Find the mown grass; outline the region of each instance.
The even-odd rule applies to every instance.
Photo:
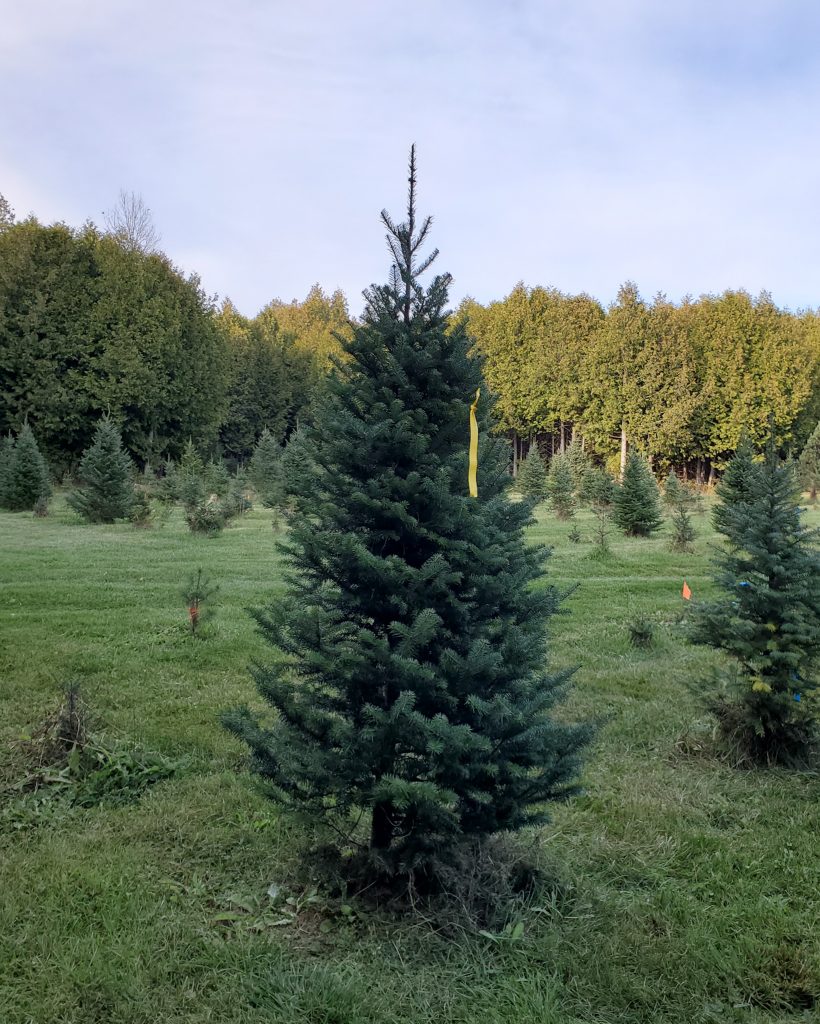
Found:
[[[604,724],[585,771],[585,795],[556,810],[553,825],[534,837],[553,879],[530,903],[513,911],[525,930],[518,940],[440,929],[419,917],[395,918],[358,910],[344,917],[337,901],[321,898],[279,925],[265,909],[267,887],[275,880],[294,895],[304,834],[266,802],[242,768],[242,750],[218,725],[219,711],[238,702],[257,703],[247,670],[249,660],[267,655],[245,610],[281,591],[269,516],[258,510],[214,540],[191,536],[178,514],[158,530],[82,525],[61,503],[45,521],[26,514],[0,516],[0,740],[5,751],[53,705],[61,683],[77,679],[113,737],[187,759],[188,769],[129,807],[87,810],[34,827],[0,833],[0,1023],[5,1024],[191,1024],[275,1021],[279,1024],[393,1024],[688,1022],[793,1022],[817,1018],[820,1001],[820,778],[810,773],[740,772],[708,756],[686,755],[678,741],[701,719],[696,690],[707,686],[714,655],[683,640],[681,586],[685,575],[697,599],[708,592],[708,545],[714,540],[704,517],[693,555],[673,555],[664,536],[641,542],[613,536],[610,557],[591,558],[593,521],[578,517],[584,543],[570,544],[569,527],[541,514],[532,536],[555,546],[549,574],[559,586],[581,583],[554,624],[554,662],[579,665],[567,713],[598,718]],[[181,586],[200,564],[220,586],[215,616],[200,639],[188,635]],[[657,644],[646,652],[629,646],[628,622],[642,614],[657,623]],[[13,780],[17,761],[6,754],[3,785]]]

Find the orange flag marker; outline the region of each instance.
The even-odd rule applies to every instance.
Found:
[[[684,579],[682,590],[682,597],[687,601],[691,599],[692,593],[686,581]]]

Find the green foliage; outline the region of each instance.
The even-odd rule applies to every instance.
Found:
[[[620,529],[630,537],[648,536],[659,529],[662,523],[658,488],[654,477],[645,459],[632,451],[628,457],[622,481],[615,491],[614,500],[613,520]]]
[[[717,531],[727,536],[733,528],[734,519],[740,507],[750,501],[754,492],[758,474],[758,467],[755,461],[754,449],[748,438],[744,438],[727,468],[717,488],[717,495],[721,502],[713,510],[713,523]]]
[[[616,489],[616,483],[610,474],[603,467],[593,467],[584,475],[581,493],[581,500],[592,507],[611,508],[614,504]]]
[[[49,496],[51,489],[47,464],[38,447],[37,442],[28,423],[24,423],[12,447],[7,440],[4,444],[2,475],[2,494],[3,506],[10,511],[33,510],[40,500]]]
[[[709,702],[727,737],[747,757],[759,762],[798,762],[808,756],[817,730],[817,667],[820,656],[820,553],[817,549],[817,534],[802,523],[793,466],[779,462],[771,439],[763,465],[751,462],[748,449],[741,449],[728,470],[720,491],[724,503],[713,521],[728,543],[716,562],[715,581],[725,596],[697,608],[692,634],[694,641],[722,650],[731,660],[735,671],[723,677],[725,692]]]
[[[541,577],[546,551],[525,544],[523,532],[531,506],[506,499],[508,451],[503,439],[490,437],[490,401],[479,402],[479,498],[471,498],[467,491],[466,430],[468,405],[483,377],[463,328],[448,329],[446,310],[448,276],[439,276],[424,290],[417,277],[433,260],[418,256],[431,222],[415,223],[415,173],[412,165],[408,222],[397,226],[383,214],[396,266],[390,285],[369,289],[365,313],[346,348],[346,359],[331,377],[314,425],[305,428],[296,499],[298,512],[287,540],[289,589],[285,599],[256,614],[262,634],[279,652],[275,661],[254,671],[259,692],[278,714],[269,725],[244,708],[226,715],[226,726],[250,745],[254,763],[275,798],[318,820],[328,818],[342,830],[364,811],[370,817],[369,871],[412,873],[420,883],[451,859],[463,838],[516,830],[545,819],[550,803],[574,792],[580,753],[591,731],[550,717],[549,711],[566,687],[571,672],[545,669],[546,623],[559,601],[554,589],[530,586]]]
[[[78,472],[80,487],[68,496],[68,504],[90,523],[112,523],[118,519],[129,517],[134,505],[134,467],[129,455],[123,450],[121,436],[118,429],[107,416],[98,422],[93,442],[83,455]]]
[[[551,459],[547,483],[548,494],[551,506],[558,519],[568,519],[574,516],[576,507],[574,492],[574,480],[572,470],[566,456],[556,455]]]
[[[688,496],[682,484],[674,470],[670,470],[664,485],[663,499],[668,508],[675,509],[686,501]]]
[[[564,456],[572,474],[573,488],[576,494],[581,494],[588,476],[593,467],[590,458],[580,443],[576,440],[568,446]]]
[[[548,473],[543,459],[538,449],[537,444],[533,443],[530,447],[528,455],[521,463],[516,480],[516,484],[521,494],[536,501],[541,501],[546,499],[548,495]]]
[[[573,525],[573,526],[568,535],[568,539],[571,543],[576,544],[580,543],[582,539],[582,535],[577,525]]]
[[[266,428],[262,434],[252,456],[248,469],[248,477],[261,501],[267,507],[273,508],[281,504],[284,498],[283,459],[283,448]]]
[[[209,495],[214,494],[220,497],[224,497],[230,489],[231,485],[231,477],[225,464],[221,461],[210,461],[204,468],[202,472],[202,478],[205,489]]]
[[[226,524],[226,518],[224,510],[221,504],[217,502],[201,502],[185,506],[185,520],[191,532],[203,534],[208,537],[213,537],[221,533]]]
[[[820,485],[820,422],[818,422],[807,442],[800,456],[798,463],[798,473],[800,485],[809,492],[809,498],[812,503],[817,502],[817,492]]]
[[[0,441],[0,508],[6,508],[6,503],[15,446],[15,439],[10,430]]]
[[[242,463],[250,458],[263,431],[268,430],[280,444],[295,426],[299,415],[307,403],[314,386],[314,369],[310,356],[297,347],[294,336],[280,331],[276,317],[262,313],[253,322],[242,317],[227,303],[218,317],[227,341],[231,362],[228,410],[219,435],[225,456]]]
[[[237,474],[232,480],[228,493],[221,503],[223,514],[226,520],[243,516],[252,510],[253,505],[249,495],[249,487],[244,474]]]
[[[164,446],[177,453],[186,435],[212,439],[224,412],[225,365],[224,344],[214,324],[213,311],[195,276],[185,279],[164,256],[125,249],[114,237],[102,236],[90,226],[76,232],[62,225],[44,226],[32,218],[0,232],[0,374],[4,384],[0,401],[0,430],[4,431],[28,415],[51,459],[64,466],[74,461],[90,442],[102,409],[123,425],[124,445],[139,458],[149,458]]]

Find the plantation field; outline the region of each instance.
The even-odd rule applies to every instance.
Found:
[[[259,508],[212,540],[189,534],[178,510],[158,529],[82,525],[59,499],[50,518],[0,514],[0,1024],[473,1024],[577,1024],[808,1021],[820,1016],[820,779],[817,774],[736,770],[712,757],[696,690],[707,686],[714,654],[685,644],[681,587],[685,576],[696,600],[707,594],[709,545],[715,541],[705,516],[698,516],[695,554],[672,554],[666,533],[645,542],[611,535],[611,556],[592,557],[593,517],[580,514],[581,544],[569,543],[570,526],[541,513],[531,537],[555,546],[548,571],[555,585],[581,584],[553,624],[555,665],[579,665],[566,714],[598,719],[601,731],[586,765],[583,795],[556,811],[552,826],[519,842],[536,848],[546,879],[537,895],[511,908],[507,927],[488,932],[378,912],[312,890],[300,879],[306,833],[279,815],[244,769],[244,750],[219,726],[219,712],[242,701],[260,707],[246,665],[268,655],[246,610],[280,592],[280,569],[268,512]],[[62,683],[79,681],[108,741],[158,751],[179,762],[179,772],[128,806],[78,809],[51,816],[13,813],[21,767],[16,741],[55,705]],[[220,587],[201,637],[191,637],[181,587],[200,565]],[[649,651],[631,648],[627,624],[642,615],[654,621],[657,641]]]

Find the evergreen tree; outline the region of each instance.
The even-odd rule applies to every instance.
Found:
[[[581,495],[582,500],[594,508],[611,508],[614,503],[616,485],[611,475],[601,467],[592,467],[584,477]]]
[[[33,510],[39,499],[49,497],[51,489],[47,464],[39,449],[33,433],[28,423],[24,423],[8,459],[4,492],[5,508],[11,511]]]
[[[675,509],[685,503],[688,497],[684,488],[674,470],[670,470],[665,482],[663,497],[665,504],[671,509]]]
[[[726,535],[736,509],[746,503],[754,492],[759,466],[755,462],[755,452],[751,443],[745,436],[738,447],[734,457],[729,464],[716,490],[717,495],[720,500],[713,513],[713,523],[717,531]]]
[[[575,513],[575,502],[572,470],[566,456],[556,455],[551,460],[547,483],[548,493],[552,508],[558,519],[570,519]]]
[[[592,468],[591,460],[577,440],[571,443],[567,448],[564,456],[572,474],[573,488],[576,494],[580,494],[582,490],[587,476]]]
[[[724,495],[732,494],[732,503],[723,505],[718,528],[729,543],[716,562],[715,581],[726,596],[697,610],[692,639],[727,653],[737,670],[729,679],[730,697],[721,696],[709,702],[728,738],[754,760],[791,762],[804,758],[817,731],[817,669],[820,658],[820,552],[816,548],[818,533],[802,524],[793,466],[779,462],[771,440],[764,463],[749,470],[746,452],[739,451]]]
[[[530,586],[540,577],[547,552],[524,541],[531,506],[506,499],[508,446],[490,433],[489,400],[479,401],[479,498],[470,498],[467,485],[468,408],[483,379],[464,327],[447,330],[447,275],[437,276],[426,290],[418,280],[437,255],[418,256],[431,222],[416,223],[415,160],[411,149],[408,221],[398,226],[383,212],[395,264],[390,284],[368,290],[366,310],[328,384],[326,398],[299,446],[304,460],[298,475],[298,515],[285,548],[290,565],[288,598],[256,616],[264,637],[282,653],[272,664],[254,671],[258,689],[278,715],[267,727],[245,709],[226,715],[226,725],[250,745],[255,765],[278,798],[316,816],[367,813],[370,820],[369,863],[389,871],[434,873],[437,864],[455,857],[460,839],[520,828],[545,820],[549,803],[572,793],[581,752],[591,730],[551,718],[548,712],[565,689],[570,673],[546,671],[546,622],[559,601],[554,589]]]
[[[92,445],[84,453],[79,466],[80,487],[67,497],[68,504],[88,521],[94,523],[112,523],[116,520],[128,517],[134,504],[133,465],[131,458],[123,449],[120,432],[108,417],[104,417],[98,423]]]
[[[521,464],[516,480],[517,486],[523,496],[539,501],[544,501],[548,497],[547,476],[547,469],[536,444],[532,443],[530,447],[528,454]]]
[[[687,506],[686,500],[679,502],[672,517],[672,528],[673,532],[671,546],[674,551],[683,552],[688,552],[692,550],[692,543],[697,536]]]
[[[248,476],[262,503],[267,507],[275,507],[282,502],[284,495],[283,470],[282,463],[283,450],[269,431],[265,428],[255,449],[249,465]]]
[[[10,432],[5,435],[0,443],[0,508],[6,508],[7,494],[15,445],[14,435]]]
[[[648,536],[660,528],[662,521],[657,483],[645,459],[631,451],[628,456],[622,482],[615,491],[613,519],[616,525],[629,536]]]
[[[818,422],[799,458],[798,465],[799,481],[801,486],[809,492],[809,499],[812,504],[817,503],[817,492],[820,485],[820,422]]]
[[[189,510],[204,502],[206,497],[205,465],[190,437],[183,450],[182,455],[173,475],[173,485],[175,496]]]

